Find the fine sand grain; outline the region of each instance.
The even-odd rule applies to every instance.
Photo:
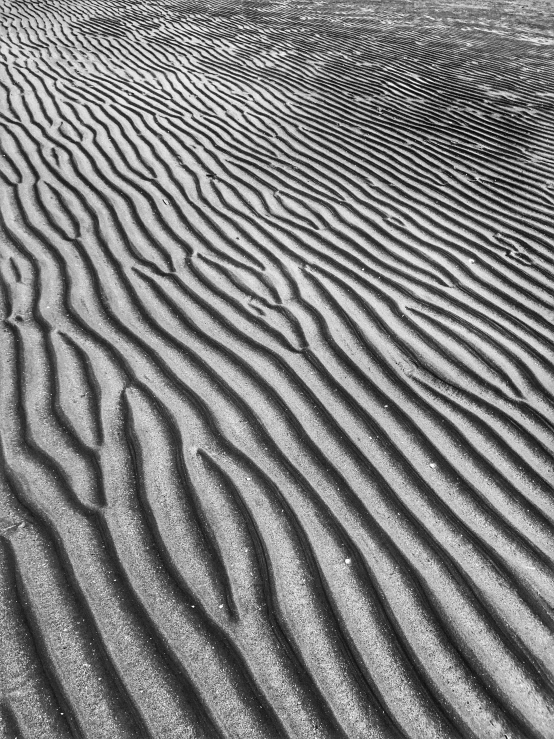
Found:
[[[0,35],[0,739],[224,739],[550,739],[554,738],[554,24],[551,2],[256,0],[206,2],[167,0],[2,0]]]

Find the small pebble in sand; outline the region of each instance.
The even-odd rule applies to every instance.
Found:
[[[435,469],[437,466],[437,464],[435,463],[431,463],[429,464],[430,468]]]
[[[346,558],[345,561],[346,564],[350,564],[351,562],[351,558]]]

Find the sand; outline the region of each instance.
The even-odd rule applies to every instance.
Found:
[[[246,0],[238,2],[3,0],[0,33],[0,738],[179,739],[546,739],[554,737],[554,21],[550,2],[354,2]]]

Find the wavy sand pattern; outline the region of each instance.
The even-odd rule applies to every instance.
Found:
[[[1,737],[328,739],[438,738],[540,739],[554,736],[554,35],[548,3],[407,3],[253,0],[200,3],[169,0],[4,0],[0,52],[0,296],[0,470]]]

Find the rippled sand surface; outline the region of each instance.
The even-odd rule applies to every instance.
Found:
[[[0,34],[0,739],[278,739],[553,739],[554,721],[554,8],[550,2],[356,2],[255,0],[210,2],[74,0],[3,0]]]

